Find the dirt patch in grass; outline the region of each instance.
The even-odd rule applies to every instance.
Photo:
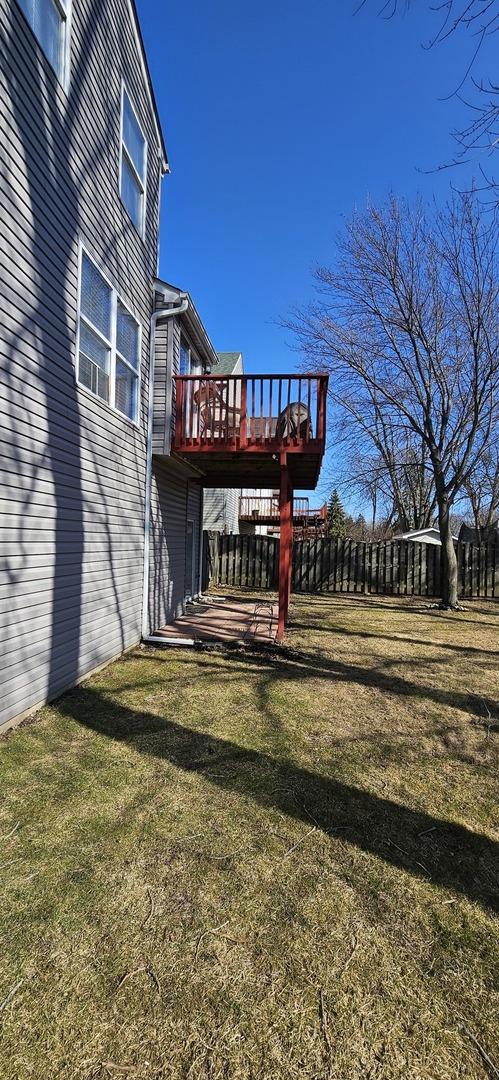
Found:
[[[421,601],[342,597],[295,598],[285,649],[272,652],[137,649],[40,713],[36,722],[0,741],[0,1075],[7,1080],[111,1077],[288,1080],[292,1078],[451,1080],[493,1077],[499,1067],[497,987],[499,882],[497,816],[499,723],[497,605],[479,603],[453,615],[429,609]]]

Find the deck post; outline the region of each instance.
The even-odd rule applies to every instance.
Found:
[[[279,595],[277,640],[282,641],[287,620],[291,582],[292,558],[292,493],[287,462],[287,452],[281,452],[280,459],[280,496],[279,500],[280,520],[279,575]]]

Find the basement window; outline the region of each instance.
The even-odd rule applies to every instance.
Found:
[[[140,325],[119,296],[114,288],[86,252],[82,248],[80,268],[80,296],[79,300],[77,377],[80,384],[114,409],[136,423],[138,416],[140,363]]]

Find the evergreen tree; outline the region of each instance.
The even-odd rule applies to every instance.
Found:
[[[346,515],[337,491],[338,490],[334,489],[329,500],[327,513],[328,523],[328,529],[329,535],[343,538],[346,534]]]
[[[368,533],[367,524],[365,519],[362,513],[360,513],[354,523],[352,533],[352,537],[356,540],[362,541],[366,541]]]

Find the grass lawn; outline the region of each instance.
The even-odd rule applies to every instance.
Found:
[[[498,605],[477,602],[452,615],[429,609],[422,601],[337,596],[294,599],[286,651],[272,653],[136,649],[0,741],[0,1075],[3,1080],[110,1077],[275,1080],[303,1077],[336,1080],[478,1080],[499,1076],[498,941],[499,882],[498,781],[499,712]]]

